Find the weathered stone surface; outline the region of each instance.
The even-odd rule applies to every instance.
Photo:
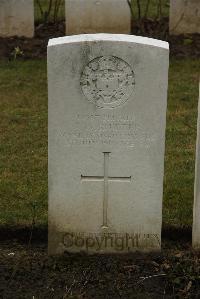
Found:
[[[72,252],[85,251],[91,253],[124,252],[139,250],[160,250],[161,240],[163,168],[164,154],[165,128],[168,74],[168,43],[147,38],[125,35],[97,34],[95,35],[79,35],[50,40],[48,48],[49,128],[49,253],[61,253],[66,250]]]
[[[118,33],[129,34],[131,30],[131,16],[130,9],[126,0],[65,0],[66,16],[66,34],[69,35],[87,33]]]
[[[0,36],[6,37],[13,36],[18,36],[33,37],[34,33],[34,9],[33,0],[0,0]]]
[[[171,0],[170,3],[170,33],[176,35],[180,34],[195,33],[200,33],[200,1],[198,0]]]
[[[194,199],[193,218],[193,247],[197,249],[200,249],[200,83],[199,85],[199,99],[198,112],[197,131],[196,153],[195,173],[195,178],[194,195]]]

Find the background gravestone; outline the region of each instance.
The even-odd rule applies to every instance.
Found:
[[[33,37],[34,33],[34,9],[33,0],[0,0],[0,36],[5,37],[14,36],[18,36]]]
[[[61,253],[66,250],[74,252],[78,251],[97,252],[124,252],[138,250],[160,250],[161,240],[163,173],[168,73],[168,43],[161,41],[140,37],[125,35],[97,34],[59,38],[50,40],[48,49],[49,127],[49,253]]]
[[[170,33],[176,35],[180,34],[195,33],[200,33],[200,1],[198,0],[171,0],[170,3],[170,22],[169,27]]]
[[[86,1],[78,0],[65,0],[66,18],[66,34],[69,35],[85,33],[99,33],[103,32],[110,33],[124,33],[129,34],[131,31],[131,15],[129,6],[126,0],[84,0]]]
[[[200,249],[200,83],[199,85],[199,97],[198,112],[197,131],[197,136],[196,151],[196,155],[195,174],[195,179],[194,196],[194,200],[193,219],[193,247],[199,249]]]

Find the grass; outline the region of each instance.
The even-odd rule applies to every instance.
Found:
[[[46,67],[44,61],[28,61],[26,62],[4,62],[0,64],[0,108],[1,114],[0,137],[0,153],[1,157],[0,162],[0,222],[4,224],[26,224],[30,222],[36,212],[37,223],[45,223],[47,220],[47,102],[46,79]]]
[[[194,180],[194,166],[196,134],[197,111],[198,85],[200,64],[200,60],[186,59],[188,60],[172,60],[169,75],[169,94],[167,120],[166,143],[165,170],[164,197],[164,206],[163,215],[164,223],[176,225],[192,225],[192,219],[193,192]]]
[[[0,134],[0,224],[9,225],[30,225],[34,217],[37,225],[42,224],[47,224],[47,103],[46,62],[42,60],[14,61],[10,62],[0,61],[0,109],[1,113]],[[198,96],[198,74],[200,67],[200,60],[187,59],[182,61],[173,59],[170,66],[169,79],[169,94],[167,120],[166,144],[163,217],[164,225],[190,226],[192,222],[192,215],[194,172],[194,159],[196,135],[197,102]]]

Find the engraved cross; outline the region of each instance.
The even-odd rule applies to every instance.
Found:
[[[109,181],[120,182],[130,182],[131,180],[131,176],[125,177],[111,177],[108,175],[109,163],[109,156],[110,152],[103,152],[104,156],[104,175],[102,176],[85,176],[81,175],[81,181],[98,181],[103,182],[104,186],[104,190],[103,207],[103,224],[102,228],[108,228],[107,214],[108,204],[108,185]]]

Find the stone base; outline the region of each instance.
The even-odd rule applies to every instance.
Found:
[[[51,227],[49,227],[49,244],[48,251],[50,255],[62,254],[65,252],[73,253],[77,253],[84,252],[88,254],[108,254],[112,253],[114,254],[134,252],[138,251],[143,252],[160,251],[161,247],[161,238],[160,234],[131,233],[117,233],[107,232],[95,233],[73,232],[68,232],[62,233],[57,231],[51,230]]]

